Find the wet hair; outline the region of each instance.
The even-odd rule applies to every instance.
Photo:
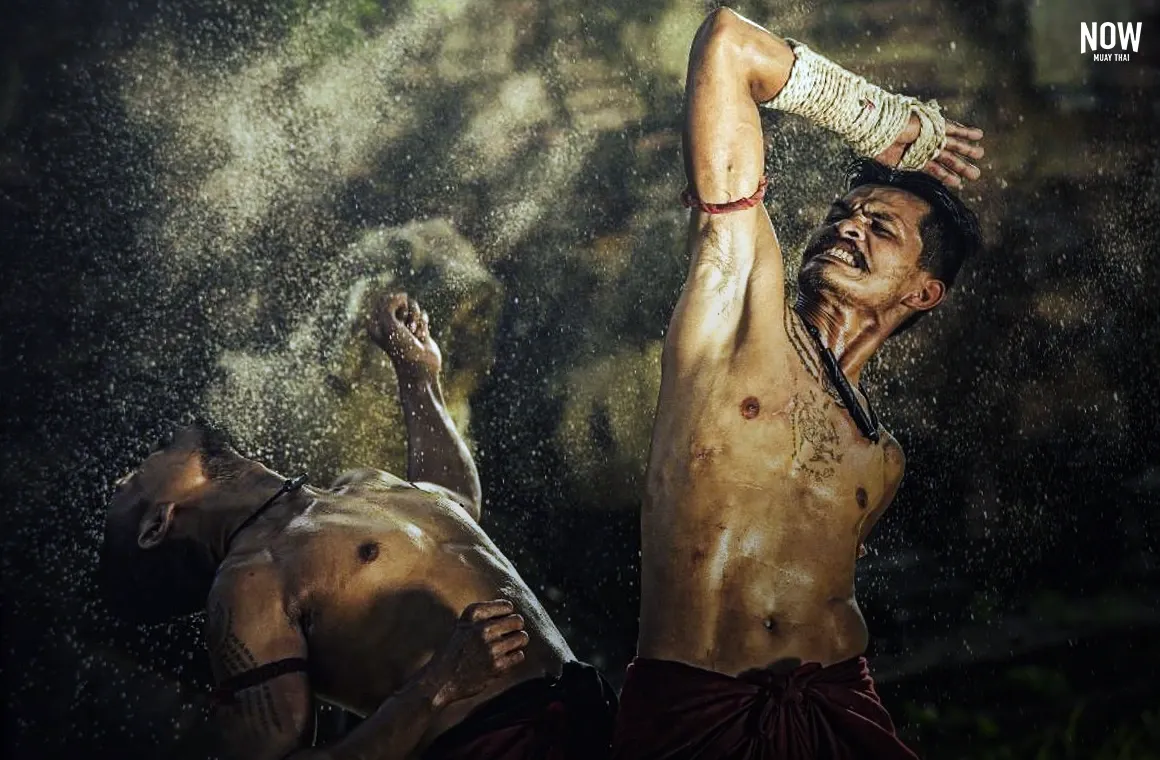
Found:
[[[134,623],[156,623],[203,610],[216,573],[217,563],[208,547],[193,539],[167,537],[156,546],[146,549],[138,545],[138,536],[142,518],[155,502],[148,497],[135,500],[115,500],[109,505],[99,559],[98,582],[102,595],[112,611],[120,617]],[[246,461],[239,457],[226,436],[213,428],[200,424],[186,428],[176,435],[178,440],[190,440],[190,450],[198,454],[201,466],[207,477],[220,480],[237,477],[245,468]],[[167,449],[175,444],[172,435],[156,449]]]
[[[140,547],[137,541],[141,519],[153,502],[143,498],[118,509],[110,509],[106,521],[98,571],[98,581],[104,600],[116,615],[132,623],[156,623],[203,610],[216,573],[216,564],[208,547],[188,538],[167,538],[150,549]]]
[[[922,246],[919,262],[920,267],[945,284],[948,290],[952,287],[964,261],[973,256],[982,248],[982,238],[977,215],[965,203],[940,181],[926,173],[890,168],[871,159],[861,159],[851,164],[847,170],[848,191],[867,185],[880,185],[902,190],[922,199],[930,206],[931,211],[921,220],[919,228]],[[917,311],[895,329],[893,335],[900,334],[911,327],[929,311]]]
[[[223,431],[203,423],[198,423],[195,427],[200,435],[200,443],[197,450],[200,456],[200,463],[207,477],[213,480],[233,479],[246,469],[246,460],[239,455],[232,439]]]

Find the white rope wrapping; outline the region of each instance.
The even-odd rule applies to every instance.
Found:
[[[945,146],[945,122],[937,101],[922,102],[912,97],[891,93],[846,70],[797,41],[786,38],[796,57],[787,83],[777,95],[762,106],[796,114],[839,134],[861,155],[875,157],[891,146],[907,124],[911,113],[915,113],[920,121],[920,134],[914,143],[906,148],[898,168],[919,170]]]

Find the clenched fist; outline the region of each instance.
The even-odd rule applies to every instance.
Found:
[[[379,300],[372,309],[368,329],[371,338],[390,356],[397,373],[411,376],[418,375],[429,380],[435,380],[441,368],[441,353],[430,334],[428,314],[422,310],[417,301],[401,292],[387,295]]]

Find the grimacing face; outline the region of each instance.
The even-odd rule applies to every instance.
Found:
[[[833,203],[823,221],[812,233],[806,244],[799,276],[799,286],[806,296],[833,298],[844,305],[864,311],[883,313],[934,278],[919,266],[922,244],[920,224],[931,208],[923,199],[903,190],[881,185],[862,185]]]

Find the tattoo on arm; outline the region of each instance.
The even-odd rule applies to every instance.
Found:
[[[253,669],[259,665],[252,652],[234,632],[232,611],[219,602],[211,609],[208,634],[210,654],[220,666],[219,683],[234,675]],[[235,695],[236,703],[243,723],[249,731],[259,738],[282,732],[284,728],[277,712],[272,691],[268,682],[240,690]]]

